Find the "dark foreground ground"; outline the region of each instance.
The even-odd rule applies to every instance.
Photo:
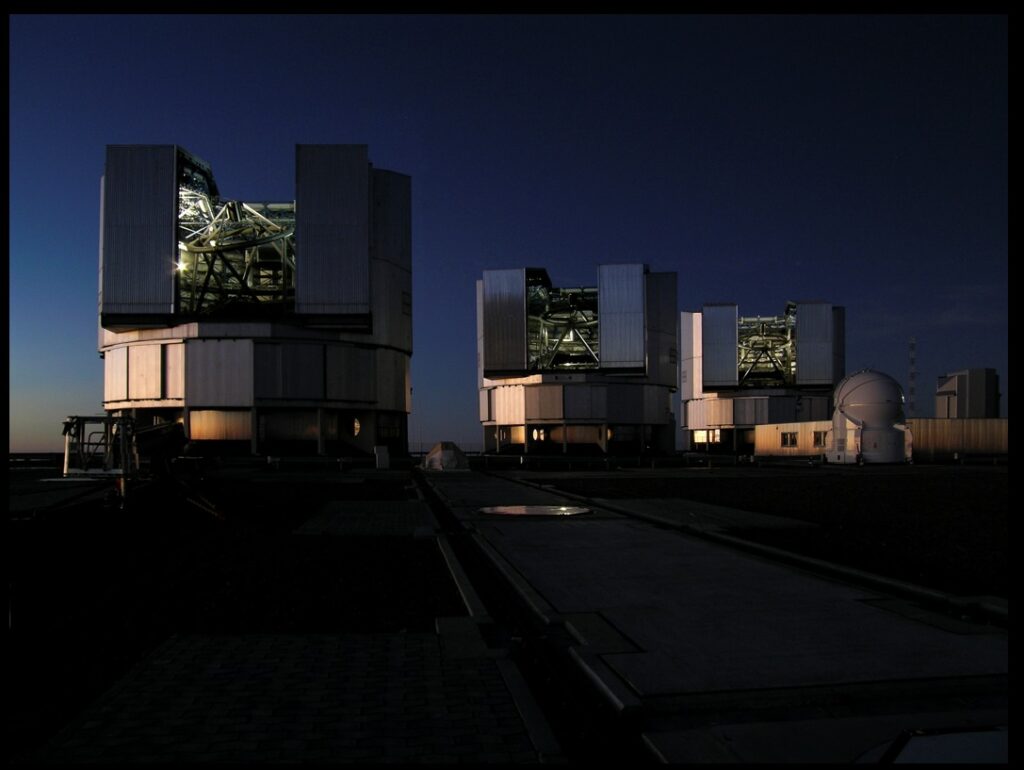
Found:
[[[736,536],[959,595],[989,595],[1008,598],[1008,467],[899,466],[871,468],[715,468],[651,473],[622,471],[616,474],[577,474],[578,478],[553,478],[548,482],[558,489],[594,498],[680,498],[800,520],[819,525],[809,529],[745,528],[731,531]]]
[[[412,492],[406,481],[341,478],[336,475],[290,483],[223,478],[199,484],[201,504],[211,503],[216,515],[187,501],[183,490],[169,483],[151,482],[135,491],[125,511],[99,500],[9,521],[8,536],[9,622],[7,660],[8,758],[36,747],[171,634],[295,633],[300,634],[433,632],[435,617],[466,614],[434,540],[372,536],[288,537],[289,533],[328,500],[407,500]],[[23,475],[12,483],[12,495],[33,482]]]
[[[153,481],[135,490],[125,511],[97,499],[9,520],[8,539],[9,627],[8,640],[8,758],[39,745],[170,635],[177,633],[412,633],[432,630],[435,618],[466,614],[434,540],[369,536],[285,537],[329,500],[409,500],[416,496],[410,476],[317,472],[290,475],[269,470],[264,474],[210,473],[188,493],[175,484]],[[729,468],[530,474],[532,480],[596,499],[671,498],[696,501],[813,522],[817,528],[798,530],[746,527],[731,534],[957,594],[1008,596],[1008,467],[917,466],[893,468]],[[33,483],[30,473],[11,483],[12,498]]]

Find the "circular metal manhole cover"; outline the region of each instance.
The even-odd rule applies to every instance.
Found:
[[[572,516],[591,512],[589,508],[573,506],[539,505],[507,505],[484,507],[479,509],[481,513],[487,514],[513,516]]]

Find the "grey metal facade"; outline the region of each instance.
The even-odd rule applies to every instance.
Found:
[[[646,312],[647,284],[644,264],[613,264],[599,266],[598,294],[599,298],[599,323],[601,338],[601,369],[646,369]]]
[[[999,418],[1000,400],[998,376],[995,369],[987,368],[973,368],[943,375],[938,378],[935,401],[935,417],[940,418]]]
[[[366,145],[298,145],[296,157],[296,253],[302,268],[296,271],[295,308],[299,314],[358,315],[370,313],[369,197],[370,185],[368,153]]]
[[[253,340],[196,339],[186,343],[186,390],[190,407],[252,407],[254,395],[254,381]]]
[[[372,168],[371,271],[373,334],[376,343],[411,352],[413,345],[411,255],[411,179],[407,175]]]
[[[100,315],[108,325],[146,315],[169,317],[175,310],[175,265],[177,258],[177,148],[172,145],[146,146],[116,146],[107,147],[105,171],[102,184],[100,266]]]
[[[738,385],[738,360],[737,356],[738,342],[738,309],[736,304],[711,304],[703,306],[702,317],[703,389],[711,389],[725,387],[734,387]]]
[[[827,303],[797,303],[796,318],[796,381],[798,385],[834,385],[843,375],[835,371],[835,319],[832,305]]]
[[[483,324],[483,360],[484,376],[488,376],[488,372],[523,372],[526,368],[526,270],[522,269],[486,270],[483,276],[482,316]]]
[[[678,378],[678,366],[679,346],[677,302],[677,273],[648,273],[646,277],[646,314],[647,374],[650,381],[675,388]]]

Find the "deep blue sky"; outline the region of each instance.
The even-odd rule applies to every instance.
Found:
[[[223,196],[254,200],[293,200],[295,143],[367,143],[374,165],[410,174],[413,181],[414,330],[412,444],[451,439],[472,447],[477,441],[474,282],[485,268],[546,266],[556,286],[594,285],[597,263],[643,261],[658,271],[678,271],[680,310],[734,300],[744,315],[781,313],[787,300],[822,299],[847,307],[847,371],[872,365],[907,383],[909,338],[917,336],[917,414],[931,416],[937,375],[977,365],[997,368],[1008,415],[1008,19],[1004,16],[720,16],[383,16],[14,16],[10,18],[10,450],[58,450],[63,416],[102,412],[102,363],[97,354],[97,265],[99,182],[107,143],[176,143],[211,163]]]

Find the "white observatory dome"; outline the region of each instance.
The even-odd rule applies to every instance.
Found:
[[[863,369],[844,378],[837,386],[834,393],[835,409],[863,428],[885,428],[904,421],[903,402],[903,393],[899,384],[889,375],[870,369]]]

